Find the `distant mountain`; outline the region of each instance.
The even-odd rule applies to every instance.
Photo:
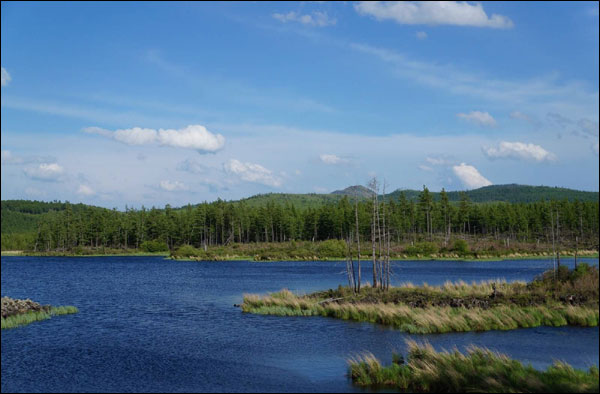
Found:
[[[536,202],[542,200],[562,200],[599,201],[599,193],[556,187],[519,185],[515,184],[495,185],[464,191],[472,202],[483,203],[500,201],[514,203]],[[269,202],[282,204],[292,203],[301,209],[312,207],[317,207],[325,203],[338,201],[345,196],[351,199],[357,196],[361,199],[371,198],[372,194],[367,187],[359,185],[355,185],[327,194],[291,194],[277,193],[261,194],[240,200],[252,206],[259,206]],[[417,200],[422,190],[398,189],[386,195],[386,199],[397,200],[402,192],[407,200]],[[449,200],[455,202],[460,201],[461,192],[457,191],[447,191]],[[435,201],[440,199],[439,192],[431,192]]]
[[[562,200],[566,199],[570,201],[580,200],[581,201],[599,201],[599,192],[589,192],[557,187],[520,185],[514,184],[508,184],[506,185],[495,185],[487,186],[476,189],[464,191],[471,201],[481,203],[499,201],[514,203],[519,203],[536,202],[542,200]],[[397,190],[390,194],[390,198],[399,198],[400,193],[404,192],[406,198],[413,200],[417,199],[420,191],[412,190]],[[450,201],[460,201],[460,196],[461,192],[457,191],[446,192]],[[432,192],[433,199],[439,199],[439,192]]]
[[[373,196],[373,192],[365,186],[358,185],[354,185],[356,186],[351,186],[346,188],[342,190],[336,190],[330,194],[337,195],[344,195],[352,197],[369,198]]]

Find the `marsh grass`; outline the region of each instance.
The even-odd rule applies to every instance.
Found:
[[[501,330],[542,326],[597,326],[599,321],[598,300],[598,271],[593,266],[565,273],[561,281],[548,280],[544,275],[531,283],[518,282],[508,283],[501,280],[480,282],[469,284],[461,281],[456,283],[448,282],[440,286],[406,284],[386,291],[365,286],[358,296],[346,288],[342,288],[300,296],[285,290],[265,296],[244,295],[242,310],[249,313],[283,316],[318,316],[388,325],[410,333],[423,334],[474,331]]]
[[[360,386],[374,388],[384,388],[414,392],[575,392],[598,392],[598,367],[592,367],[587,371],[577,370],[562,362],[556,362],[544,371],[540,371],[485,348],[469,347],[465,355],[455,349],[449,352],[436,352],[431,345],[407,341],[408,349],[407,361],[396,355],[392,364],[384,367],[372,354],[367,353],[349,360],[349,373],[354,383]]]
[[[53,307],[48,311],[30,311],[25,313],[14,315],[1,319],[1,329],[8,329],[23,326],[37,321],[46,320],[55,316],[78,313],[78,309],[73,306],[62,306],[58,307]]]
[[[255,295],[246,295],[241,309],[245,312],[259,314],[283,316],[321,316],[361,322],[368,322],[391,326],[409,333],[418,334],[476,331],[501,330],[542,326],[563,326],[567,325],[584,326],[597,326],[599,318],[598,309],[582,306],[556,305],[539,305],[527,307],[503,305],[487,309],[477,308],[430,307],[426,308],[415,308],[402,304],[376,303],[372,304],[330,303],[320,304],[309,299],[277,293],[270,296],[261,298]]]

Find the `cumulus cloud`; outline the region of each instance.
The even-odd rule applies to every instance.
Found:
[[[506,158],[519,159],[532,160],[540,162],[545,161],[551,161],[556,160],[556,155],[546,150],[540,146],[530,143],[502,141],[497,147],[484,147],[483,151],[486,156],[492,159],[499,158]]]
[[[29,177],[36,180],[47,181],[59,181],[62,177],[64,173],[63,167],[56,163],[42,163],[37,166],[29,167],[24,169],[25,174]]]
[[[486,186],[492,185],[492,182],[487,179],[482,175],[479,172],[474,166],[468,165],[465,163],[461,163],[460,165],[456,165],[452,167],[454,173],[465,186],[470,189],[474,189]]]
[[[337,21],[335,18],[330,18],[326,12],[322,12],[316,11],[311,14],[300,14],[296,12],[292,11],[286,14],[276,13],[272,14],[273,17],[283,23],[290,22],[296,22],[308,25],[322,27],[326,26],[335,25]]]
[[[420,31],[416,33],[416,37],[421,40],[423,40],[427,38],[428,37],[427,33],[423,31]]]
[[[488,112],[473,111],[467,114],[463,113],[458,113],[456,116],[466,121],[480,126],[491,127],[495,127],[497,124],[495,120]]]
[[[223,165],[226,172],[239,176],[242,180],[261,184],[274,187],[279,187],[282,183],[281,179],[273,174],[272,171],[258,164],[246,162],[244,163],[235,159],[231,159]]]
[[[359,14],[371,16],[378,20],[392,20],[400,24],[417,25],[421,24],[432,25],[451,25],[496,28],[511,28],[515,25],[508,17],[496,14],[488,16],[480,3],[474,3],[451,1],[444,2],[438,1],[434,2],[424,1],[393,1],[387,2],[373,1],[362,1],[355,4],[355,9]]]
[[[339,157],[333,154],[321,154],[319,157],[321,162],[328,164],[334,165],[339,164],[345,164],[349,163],[349,160],[344,158]]]
[[[90,196],[95,194],[95,192],[91,187],[81,184],[83,185],[80,185],[77,191],[77,194],[85,196]]]
[[[108,137],[129,145],[144,145],[155,144],[180,148],[194,149],[201,153],[213,153],[223,149],[225,142],[225,138],[220,134],[214,134],[207,130],[204,126],[198,125],[190,125],[181,129],[161,129],[157,130],[153,129],[136,127],[128,129],[118,129],[115,132],[97,127],[90,127],[83,129],[84,132]]]
[[[167,180],[162,180],[159,185],[159,186],[162,190],[169,191],[183,191],[188,190],[187,186],[183,183],[178,181],[174,181],[174,182]]]
[[[11,80],[12,79],[10,75],[4,67],[1,67],[1,86],[3,87],[7,85]]]

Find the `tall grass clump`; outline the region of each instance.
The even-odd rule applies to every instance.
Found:
[[[58,307],[52,307],[47,311],[43,310],[39,311],[31,311],[6,317],[7,318],[1,318],[1,329],[8,329],[23,326],[35,322],[49,319],[55,316],[78,313],[78,308],[71,306],[62,306]]]
[[[388,325],[410,333],[423,334],[473,331],[504,330],[542,326],[598,326],[599,317],[598,300],[598,269],[581,264],[577,270],[561,272],[557,276],[545,274],[531,283],[518,282],[508,283],[504,280],[486,281],[470,284],[460,281],[455,283],[447,282],[440,286],[416,286],[408,284],[387,291],[370,287],[362,287],[360,294],[354,294],[351,289],[342,287],[298,297],[287,290],[265,296],[245,295],[241,310],[251,313],[285,316],[319,316]]]
[[[408,349],[407,361],[398,356],[394,357],[395,362],[385,367],[370,353],[349,360],[349,374],[356,385],[373,388],[385,388],[413,392],[528,392],[579,393],[598,392],[598,367],[592,367],[588,371],[576,370],[566,363],[556,362],[544,371],[535,370],[531,365],[524,366],[522,363],[487,349],[471,346],[464,355],[456,349],[450,352],[436,352],[431,345],[407,341]]]

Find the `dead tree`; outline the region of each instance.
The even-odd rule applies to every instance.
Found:
[[[360,237],[358,214],[358,199],[356,196],[355,201],[355,219],[356,231],[357,253],[357,270],[358,268],[357,277],[357,293],[360,293],[361,283],[361,279],[360,246]]]
[[[368,186],[371,191],[372,191],[373,195],[372,199],[373,203],[373,208],[371,224],[371,239],[372,245],[373,283],[373,288],[376,288],[378,284],[378,278],[376,252],[376,221],[377,197],[377,191],[378,187],[377,182],[377,178],[373,177]]]

